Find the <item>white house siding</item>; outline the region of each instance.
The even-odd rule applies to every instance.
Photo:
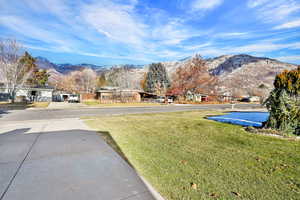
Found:
[[[21,88],[16,91],[16,97],[25,96],[27,100],[33,101],[44,102],[48,102],[52,101],[52,97],[53,91],[52,89],[44,88]],[[3,96],[4,97],[0,99],[1,101],[8,100],[7,97],[8,90],[4,88],[1,88],[0,90],[1,96]],[[31,91],[36,91],[36,95],[34,96],[33,97]]]
[[[49,98],[52,98],[52,91],[41,91],[41,96]]]
[[[17,89],[16,96],[28,96],[28,90],[24,89],[19,89],[18,91]]]
[[[48,102],[52,101],[53,91],[54,90],[44,89],[35,89],[33,88],[28,90],[28,94],[31,95],[31,91],[36,91],[37,96],[36,94],[33,99],[30,100],[41,102]]]

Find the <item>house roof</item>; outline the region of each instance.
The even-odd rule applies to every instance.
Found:
[[[17,89],[30,90],[44,90],[53,91],[54,89],[54,88],[49,86],[41,87],[29,87],[23,86],[25,87],[21,87]],[[1,89],[8,89],[6,87],[0,86]]]
[[[103,93],[120,92],[136,92],[143,93],[145,92],[141,90],[129,89],[109,89],[111,90],[107,89],[99,89],[101,90],[97,90],[96,92]]]

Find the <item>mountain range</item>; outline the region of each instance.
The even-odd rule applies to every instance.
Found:
[[[274,78],[276,74],[284,70],[296,69],[297,65],[282,62],[277,60],[264,57],[257,57],[245,54],[240,54],[238,55],[225,55],[213,58],[207,59],[206,60],[210,73],[214,75],[218,76],[224,92],[238,88],[244,91],[248,91],[252,88],[256,88],[262,84],[267,88],[271,89],[273,84]],[[81,70],[88,67],[99,73],[104,73],[108,74],[112,71],[117,68],[126,66],[130,71],[131,77],[135,77],[135,82],[138,83],[142,78],[144,73],[147,72],[147,65],[144,66],[140,65],[125,65],[105,66],[101,66],[89,64],[78,64],[74,65],[70,64],[55,64],[42,57],[36,57],[36,64],[43,69],[47,69],[52,76],[63,75],[72,71]],[[172,75],[178,67],[180,67],[192,61],[193,58],[200,55],[195,55],[178,61],[162,62],[166,69],[170,78],[172,79]]]
[[[51,62],[46,58],[42,57],[35,57],[37,66],[42,69],[48,69],[46,70],[52,69],[50,70],[55,70],[59,73],[64,74],[66,74],[72,71],[74,71],[81,70],[85,68],[90,68],[96,71],[106,70],[106,66],[102,66],[90,64],[84,64],[86,63],[80,64],[74,64],[76,65],[65,63],[67,64],[55,64]]]

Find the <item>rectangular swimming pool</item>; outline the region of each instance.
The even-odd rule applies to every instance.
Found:
[[[209,119],[221,122],[235,124],[239,125],[244,126],[261,127],[263,122],[267,121],[269,114],[268,112],[231,112],[224,115],[208,117],[206,118]]]

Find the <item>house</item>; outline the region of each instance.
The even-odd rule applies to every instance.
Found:
[[[119,102],[123,103],[134,102],[141,102],[142,98],[142,94],[143,92],[139,90],[125,89],[120,89],[116,87],[103,87],[105,88],[100,88],[96,93],[96,98],[100,100],[101,103],[119,103]]]
[[[49,102],[52,101],[53,93],[54,88],[47,86],[43,86],[45,87],[22,87],[16,90],[16,101],[22,102],[25,101],[45,102]],[[9,99],[8,89],[5,87],[0,87],[0,101],[8,101]]]
[[[185,97],[187,101],[199,102],[203,102],[208,101],[208,95],[204,94],[196,93],[194,93],[190,91],[187,92]]]

